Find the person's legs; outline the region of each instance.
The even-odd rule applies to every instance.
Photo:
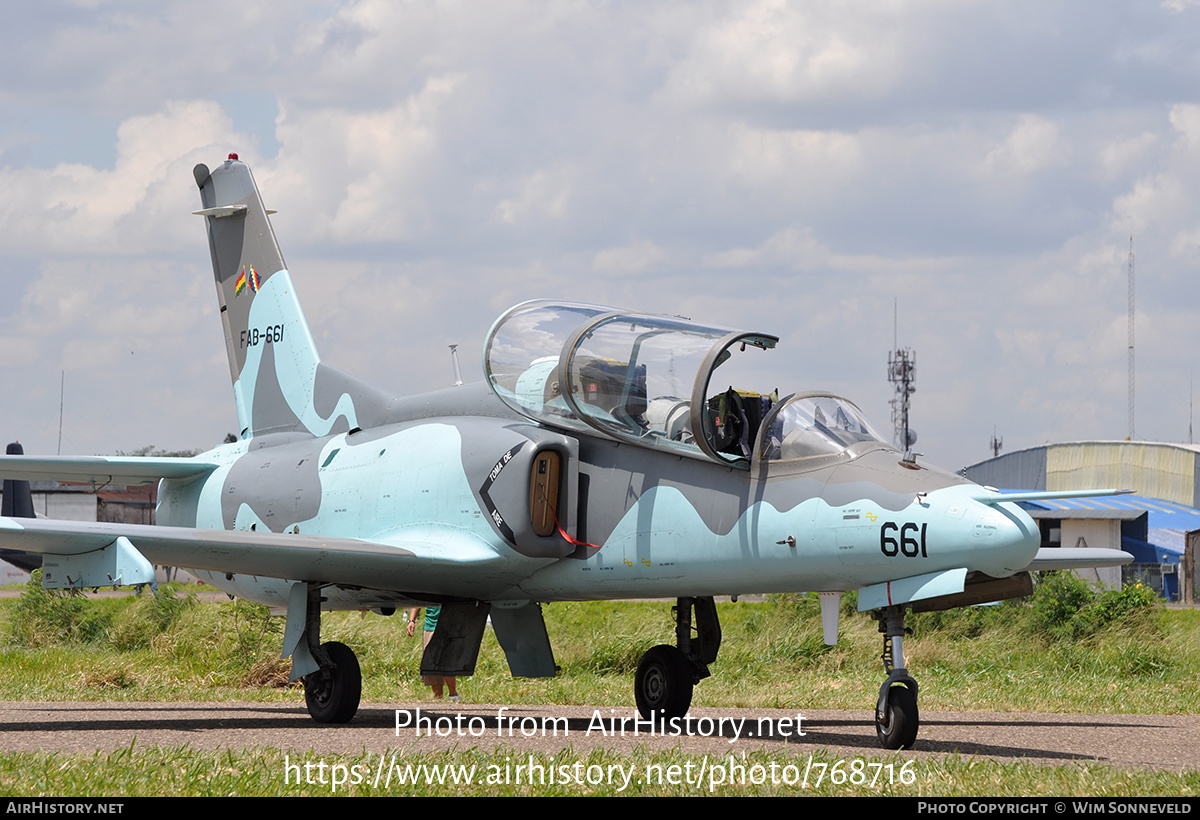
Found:
[[[434,698],[439,699],[444,696],[444,683],[445,679],[441,676],[422,676],[421,680],[425,684],[431,687]],[[434,631],[423,631],[423,644],[426,648],[434,636]],[[454,689],[452,684],[451,689],[451,696],[455,694]]]

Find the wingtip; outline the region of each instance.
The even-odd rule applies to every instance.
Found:
[[[1038,491],[1003,493],[991,487],[983,487],[987,494],[975,494],[975,500],[981,503],[991,505],[1008,502],[1013,503],[1046,501],[1060,499],[1076,499],[1109,497],[1134,493],[1134,490],[1113,488],[1089,490]]]

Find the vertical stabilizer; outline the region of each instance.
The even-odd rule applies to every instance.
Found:
[[[249,167],[234,156],[212,171],[200,164],[193,171],[201,192],[202,210],[194,213],[205,217],[242,437],[274,432],[306,432],[317,437],[372,425],[386,411],[386,397],[374,388],[321,363],[292,282]]]
[[[30,481],[6,478],[3,482],[2,495],[0,502],[0,515],[13,518],[36,518],[36,513],[33,505]],[[21,569],[30,572],[42,565],[42,555],[25,553],[18,550],[2,549],[0,553],[0,558]],[[23,448],[19,441],[7,444],[6,455],[23,455]]]
[[[6,479],[3,481],[2,498],[0,505],[0,515],[5,517],[22,518],[36,518],[32,499],[30,482],[26,480]],[[8,443],[5,454],[12,455],[23,455],[23,446],[18,442]]]

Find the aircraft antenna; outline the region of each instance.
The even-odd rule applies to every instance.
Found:
[[[65,387],[65,370],[60,371],[60,413],[58,433],[58,443],[57,454],[61,456],[62,423],[63,425],[63,410]]]
[[[918,438],[909,425],[910,396],[915,390],[915,352],[910,348],[899,349],[896,339],[898,335],[894,330],[894,346],[888,357],[888,381],[895,386],[895,397],[890,401],[894,428],[894,442],[905,454],[906,459],[910,459],[911,449]]]
[[[457,353],[457,344],[450,344],[449,346],[451,354],[455,378],[454,386],[459,386],[463,384]]]
[[[1133,246],[1133,238],[1131,235],[1128,262],[1128,430],[1127,440],[1131,441],[1135,440],[1135,348],[1134,344],[1135,336],[1135,266]]]

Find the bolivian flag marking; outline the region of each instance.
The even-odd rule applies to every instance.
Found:
[[[235,297],[239,295],[248,285],[253,293],[257,293],[261,285],[261,278],[255,269],[251,265],[248,274],[244,264],[235,283]]]

